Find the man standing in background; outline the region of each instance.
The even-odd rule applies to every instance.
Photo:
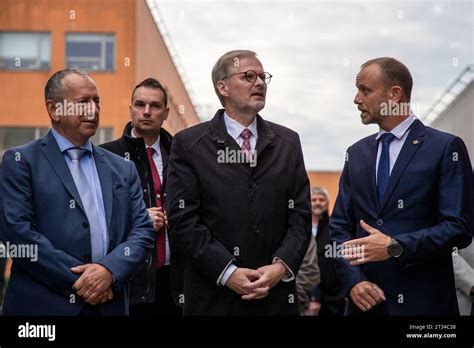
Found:
[[[322,187],[313,187],[311,191],[312,221],[312,234],[316,241],[317,249],[317,261],[319,266],[321,277],[321,281],[318,287],[314,287],[310,292],[310,300],[308,308],[308,315],[313,315],[326,316],[337,315],[341,316],[344,314],[345,300],[341,285],[336,270],[334,257],[327,251],[332,249],[332,243],[329,232],[329,195],[326,189]]]
[[[149,215],[153,222],[155,231],[155,244],[151,252],[136,272],[132,275],[130,290],[130,312],[131,316],[173,316],[180,315],[181,310],[174,304],[170,288],[170,252],[164,203],[164,199],[166,195],[166,172],[172,141],[172,137],[162,126],[167,117],[169,112],[167,91],[157,79],[147,78],[133,89],[129,109],[131,121],[125,125],[122,137],[112,142],[100,145],[106,149],[135,163],[140,178],[144,201]]]

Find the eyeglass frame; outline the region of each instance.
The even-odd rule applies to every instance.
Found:
[[[268,85],[270,83],[273,76],[273,75],[268,72],[263,72],[259,74],[254,70],[251,69],[244,72],[241,72],[228,75],[222,78],[222,80],[224,80],[228,78],[236,75],[245,74],[245,79],[250,83],[254,83],[257,81],[257,77],[259,77],[264,83]],[[256,77],[254,81],[249,81],[247,74],[249,72],[254,72]],[[269,80],[270,81],[266,82],[267,77],[264,78],[266,79],[262,79],[261,75],[263,74],[268,74],[268,78]]]

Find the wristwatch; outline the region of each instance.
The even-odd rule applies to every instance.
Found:
[[[399,258],[403,253],[404,250],[403,247],[396,239],[392,238],[391,237],[391,241],[388,247],[388,251],[389,255],[395,258]]]

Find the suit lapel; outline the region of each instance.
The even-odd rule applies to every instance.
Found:
[[[232,148],[236,150],[240,150],[240,146],[237,143],[227,131],[226,129],[224,117],[224,109],[219,109],[211,120],[209,124],[213,139],[218,149],[220,148],[224,149],[226,147]]]
[[[102,194],[105,212],[106,218],[107,229],[109,236],[110,241],[109,245],[112,245],[112,235],[110,232],[111,220],[113,205],[113,189],[112,176],[110,168],[102,152],[102,150],[93,145],[93,155],[100,183]]]
[[[76,203],[85,214],[85,211],[73,178],[66,162],[63,154],[60,150],[54,137],[50,131],[43,139],[42,143],[42,151],[44,155],[50,164],[53,169],[56,173],[68,192],[72,196]]]
[[[270,125],[259,115],[257,115],[257,125],[258,137],[256,145],[256,152],[257,160],[263,151],[267,146],[271,146],[273,144],[273,140],[274,134],[270,127]]]
[[[381,210],[383,209],[394,190],[401,176],[409,163],[422,144],[424,135],[425,127],[419,120],[415,120],[399,154],[392,170],[389,180],[388,185],[385,192],[383,201],[380,206]]]

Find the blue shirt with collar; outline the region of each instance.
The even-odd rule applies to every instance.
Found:
[[[89,221],[89,224],[96,223],[100,223],[100,230],[102,235],[103,245],[107,248],[109,243],[107,230],[105,210],[100,182],[93,156],[93,148],[89,138],[85,144],[80,147],[80,148],[88,150],[88,153],[81,158],[80,165],[86,176],[93,194],[95,203],[98,208],[99,222]],[[76,146],[60,134],[52,127],[51,131],[68,166],[70,171],[72,162],[66,151],[71,148],[76,148]],[[104,256],[107,254],[107,249],[102,252]]]

